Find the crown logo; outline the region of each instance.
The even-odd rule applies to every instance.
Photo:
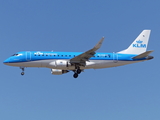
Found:
[[[135,42],[139,43],[137,44],[140,44],[144,41],[139,40]]]

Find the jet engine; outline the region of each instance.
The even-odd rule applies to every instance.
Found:
[[[62,60],[56,60],[55,63],[56,66],[61,67],[66,67],[70,66],[70,63],[68,61]]]
[[[72,66],[71,65],[69,62],[70,61],[63,60],[57,60],[55,61],[50,63],[49,66],[53,68],[60,69],[65,69]]]
[[[51,73],[55,75],[60,75],[70,72],[67,70],[55,69],[51,69]]]

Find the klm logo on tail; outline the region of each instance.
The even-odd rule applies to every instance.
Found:
[[[141,44],[144,42],[139,40],[135,42],[138,44],[133,44],[133,47],[140,48],[146,48],[146,44]]]

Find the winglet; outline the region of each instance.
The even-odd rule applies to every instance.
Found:
[[[101,46],[103,41],[104,41],[104,37],[102,37],[98,43],[97,43],[93,49],[94,51],[98,50]]]
[[[102,37],[100,41],[91,49],[75,57],[71,59],[70,58],[70,63],[74,64],[78,64],[77,63],[82,65],[83,67],[85,63],[85,62],[89,60],[90,58],[94,56],[96,50],[98,50],[101,46],[104,39],[104,37]]]

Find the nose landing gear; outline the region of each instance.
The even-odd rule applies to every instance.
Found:
[[[24,72],[21,72],[22,77],[24,74]]]
[[[25,74],[24,71],[24,67],[20,67],[20,69],[22,69],[21,75],[23,76]]]

